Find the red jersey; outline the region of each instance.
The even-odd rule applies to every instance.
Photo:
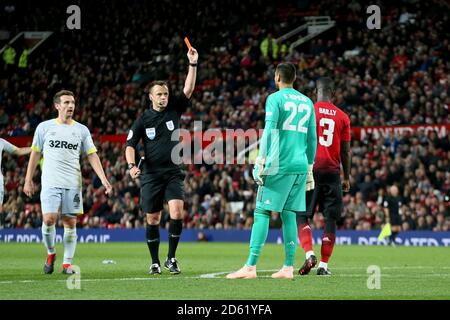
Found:
[[[314,172],[336,173],[340,174],[340,147],[341,141],[351,141],[350,126],[350,119],[345,113],[333,104],[328,102],[317,102],[314,106],[316,118],[316,126],[318,143],[314,167]]]

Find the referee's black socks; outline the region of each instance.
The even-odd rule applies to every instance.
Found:
[[[168,258],[175,258],[175,255],[178,244],[182,230],[182,223],[183,223],[182,219],[171,219],[169,223],[169,228],[168,233],[169,241]]]
[[[147,243],[150,253],[152,260],[152,264],[156,263],[160,265],[159,256],[158,258],[159,252],[160,236],[159,225],[151,225],[147,224],[146,233]]]

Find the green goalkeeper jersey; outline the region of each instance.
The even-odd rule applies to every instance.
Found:
[[[266,111],[265,128],[261,142],[259,156],[266,159],[265,168],[263,174],[269,175],[280,174],[295,174],[306,173],[308,170],[308,164],[313,164],[317,145],[316,126],[314,106],[311,100],[303,94],[292,88],[285,88],[272,94],[267,98],[266,105]]]

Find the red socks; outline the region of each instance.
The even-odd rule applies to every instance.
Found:
[[[321,261],[327,263],[332,253],[335,241],[336,235],[334,234],[328,233],[324,233],[322,237],[321,254]]]
[[[312,239],[312,230],[309,224],[301,224],[299,227],[299,232],[298,232],[300,239],[301,245],[304,251],[306,252],[311,251],[313,250]]]

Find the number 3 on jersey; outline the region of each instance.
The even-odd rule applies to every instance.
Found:
[[[297,106],[294,102],[286,102],[284,105],[284,110],[291,112],[287,119],[283,122],[283,130],[296,131],[304,133],[307,133],[308,128],[303,125],[308,121],[311,113],[310,107],[306,104],[301,103]],[[306,114],[300,119],[297,125],[291,123],[293,120],[297,114],[297,113],[301,113],[306,110]]]
[[[319,143],[323,146],[328,147],[332,145],[335,125],[335,121],[331,119],[327,118],[321,118],[319,124],[321,127],[325,127],[326,124],[329,127],[326,129],[324,129],[322,133],[324,135],[319,136]]]

